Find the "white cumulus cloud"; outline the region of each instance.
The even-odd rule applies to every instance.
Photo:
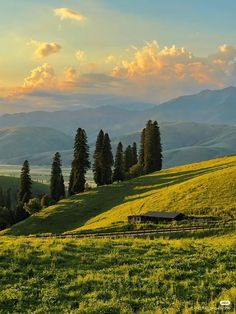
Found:
[[[37,48],[34,53],[35,60],[36,59],[42,59],[51,55],[54,54],[59,53],[62,48],[60,45],[54,42],[53,43],[49,43],[45,42],[43,43],[33,40],[31,40],[30,44],[31,44],[37,47]]]
[[[86,17],[82,15],[82,14],[77,11],[67,8],[58,8],[54,10],[55,15],[59,17],[60,17],[61,20],[68,19],[79,21],[81,22],[86,20]]]

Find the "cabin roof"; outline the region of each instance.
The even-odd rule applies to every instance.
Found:
[[[179,216],[180,215],[182,215],[182,213],[178,212],[159,212],[152,211],[148,212],[142,215],[142,216],[147,217],[164,218],[174,219],[175,218]]]

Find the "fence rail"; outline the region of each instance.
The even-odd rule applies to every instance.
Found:
[[[236,228],[236,220],[231,221],[227,221],[223,222],[217,221],[208,222],[204,225],[196,225],[180,226],[166,227],[151,229],[131,231],[127,231],[105,232],[99,232],[95,233],[95,232],[79,234],[65,234],[43,235],[35,235],[38,237],[47,237],[70,238],[106,238],[106,237],[110,238],[133,237],[150,237],[148,236],[154,237],[163,234],[169,233],[186,232],[199,231],[222,230],[228,230]]]

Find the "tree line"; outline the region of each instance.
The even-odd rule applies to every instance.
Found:
[[[89,148],[87,135],[85,130],[81,128],[77,130],[74,142],[74,148],[68,187],[68,196],[72,196],[76,194],[84,192],[86,188],[86,173],[92,167],[94,182],[99,186],[108,185],[117,182],[121,182],[142,175],[151,173],[162,169],[162,150],[160,130],[157,121],[153,121],[149,120],[141,133],[140,146],[139,152],[135,142],[124,149],[123,145],[120,141],[117,146],[115,156],[113,156],[111,141],[109,135],[102,130],[98,132],[93,159],[93,163],[90,162]],[[1,188],[0,191],[0,228],[2,228],[1,223],[1,217],[4,217],[3,212],[11,217],[8,224],[12,224],[24,219],[43,208],[54,204],[60,200],[66,197],[66,190],[62,170],[62,166],[60,153],[58,151],[53,158],[51,169],[50,186],[50,195],[43,195],[41,199],[33,197],[29,163],[26,159],[22,166],[20,178],[20,187],[17,199],[17,205],[13,211],[11,206],[1,206]],[[9,203],[10,195],[6,197]]]

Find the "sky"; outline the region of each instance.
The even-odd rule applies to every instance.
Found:
[[[90,95],[105,94],[117,96],[124,96],[151,103],[159,103],[181,95],[195,93],[205,89],[216,89],[235,85],[236,73],[236,21],[235,17],[236,1],[230,0],[114,0],[49,0],[45,1],[31,0],[0,0],[0,34],[1,38],[0,53],[0,113],[59,108],[77,104],[79,95],[84,94]]]

